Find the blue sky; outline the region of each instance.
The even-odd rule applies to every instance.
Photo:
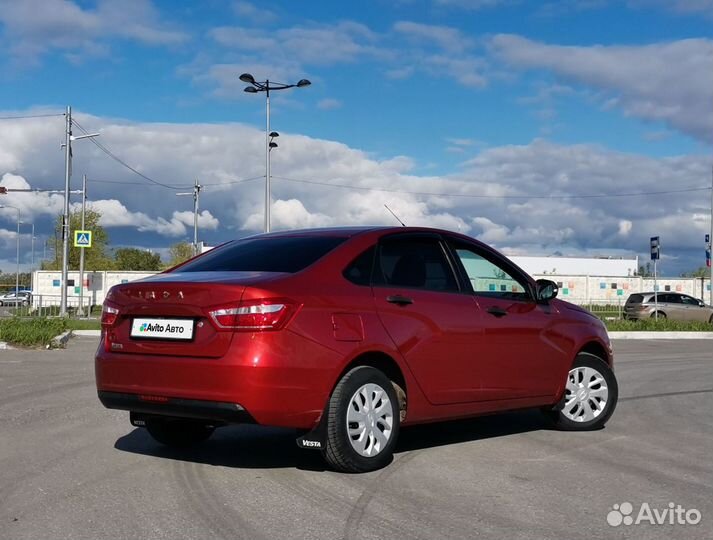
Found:
[[[264,174],[261,132],[264,128],[264,96],[244,94],[240,72],[289,83],[308,77],[313,85],[273,95],[272,128],[282,133],[272,172],[279,177],[360,186],[356,191],[275,180],[275,227],[389,222],[390,215],[374,211],[386,200],[414,223],[461,229],[511,253],[644,254],[648,235],[661,234],[669,256],[661,265],[672,274],[701,265],[702,232],[708,229],[704,191],[644,197],[588,200],[576,196],[696,188],[709,185],[713,126],[713,6],[712,0],[599,0],[535,2],[508,0],[378,0],[360,3],[208,1],[195,3],[140,0],[123,2],[54,0],[0,3],[1,116],[62,109],[71,103],[82,126],[103,133],[100,140],[125,160],[155,179],[173,184],[191,184],[195,175],[215,186],[204,193],[203,239],[213,243],[260,229],[260,182],[233,187],[228,181]],[[95,184],[90,197],[104,213],[113,244],[160,249],[190,236],[186,202],[156,189],[136,187],[143,181],[85,142],[76,147],[75,173],[126,184]],[[62,118],[4,121],[0,167],[3,185],[56,188],[62,169],[61,154],[50,150],[62,139]],[[57,200],[14,197],[46,234]],[[0,269],[12,260],[13,241],[10,214],[1,210]],[[385,187],[422,193],[461,193],[461,198],[368,191]],[[573,200],[539,201],[542,195],[573,196]],[[482,200],[475,195],[522,197]],[[36,145],[20,144],[32,132]]]

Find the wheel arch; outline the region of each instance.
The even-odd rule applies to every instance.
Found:
[[[344,376],[348,372],[355,367],[366,366],[372,367],[381,371],[394,383],[396,392],[399,399],[399,404],[403,421],[405,417],[408,389],[406,378],[401,367],[395,359],[387,353],[380,351],[367,351],[359,354],[346,364],[343,369],[338,375],[332,386],[331,393],[336,385]]]
[[[581,353],[586,353],[598,357],[611,367],[612,363],[612,359],[610,354],[604,345],[598,341],[589,341],[582,346],[577,352],[576,356]]]

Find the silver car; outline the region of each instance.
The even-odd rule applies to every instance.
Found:
[[[20,291],[16,293],[12,292],[0,296],[0,306],[27,306],[31,303],[32,295],[30,292]]]
[[[684,321],[700,321],[713,323],[713,307],[707,305],[702,301],[686,294],[671,292],[658,292],[657,297],[657,303],[655,303],[654,292],[632,293],[627,300],[624,309],[624,318],[637,320],[655,317],[655,314],[658,310],[658,317]]]

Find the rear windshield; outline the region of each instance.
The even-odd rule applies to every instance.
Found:
[[[296,273],[310,265],[345,241],[347,237],[304,236],[298,237],[256,238],[236,241],[215,249],[177,269],[178,272],[243,271]]]
[[[627,303],[633,304],[634,303],[642,303],[643,301],[643,295],[639,294],[632,294],[627,301]]]

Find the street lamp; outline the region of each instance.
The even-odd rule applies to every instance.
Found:
[[[277,147],[277,143],[272,141],[273,133],[277,136],[276,132],[270,132],[270,91],[277,90],[283,90],[296,87],[300,88],[309,86],[312,83],[306,79],[301,79],[295,84],[274,83],[268,80],[262,81],[256,81],[252,75],[248,73],[244,73],[239,76],[240,80],[250,85],[244,89],[245,92],[252,93],[265,92],[266,96],[266,172],[265,195],[265,205],[264,226],[265,232],[270,232],[270,184],[271,180],[270,163],[270,153],[271,149]]]
[[[16,207],[8,205],[0,205],[0,208],[11,208],[17,211],[17,230],[16,253],[16,262],[17,266],[16,271],[16,285],[15,294],[19,293],[19,284],[20,262],[20,226],[21,222],[20,217],[20,209]]]

